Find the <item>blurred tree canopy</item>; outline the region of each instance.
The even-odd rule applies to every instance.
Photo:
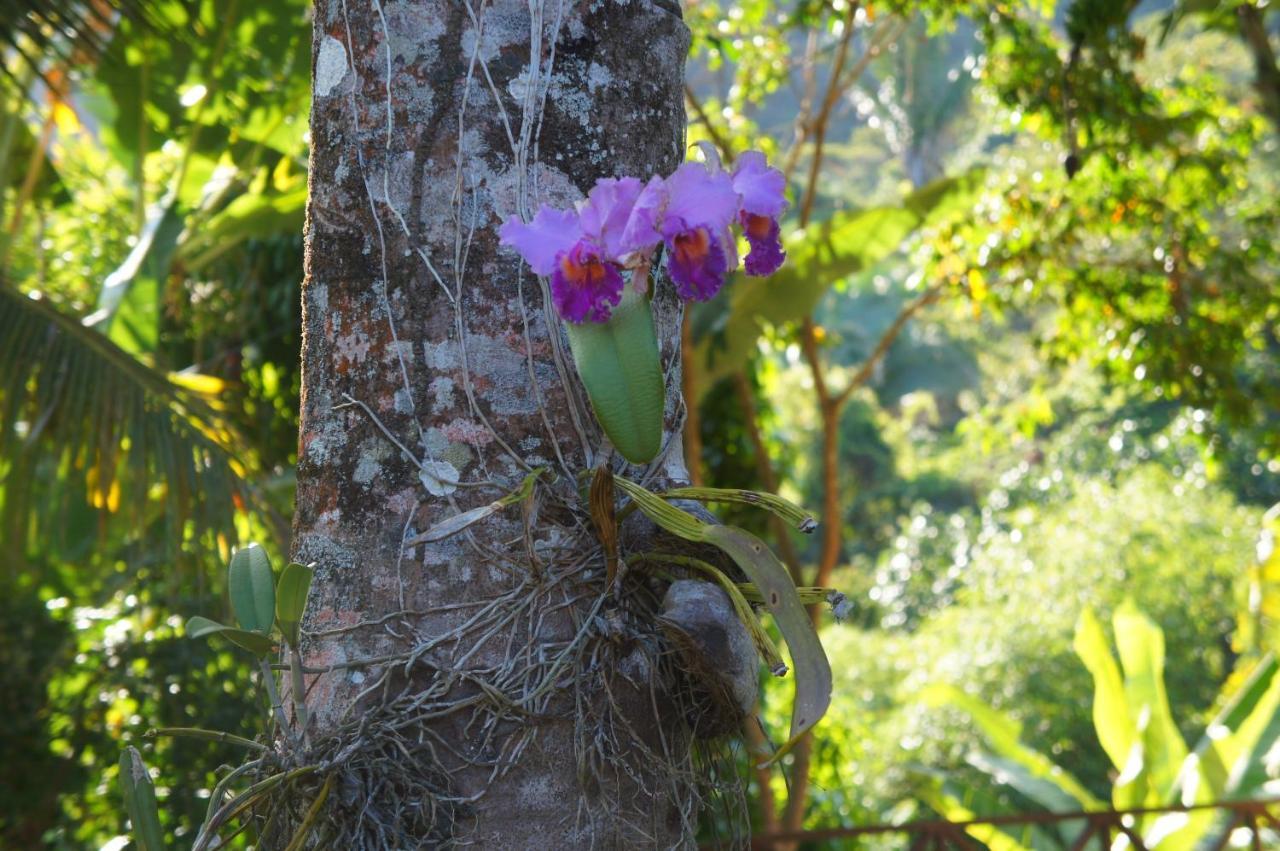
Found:
[[[927,686],[953,686],[1022,724],[1022,741],[1069,769],[1096,797],[1108,796],[1110,763],[1087,710],[1094,683],[1072,649],[1077,621],[1089,609],[1106,623],[1131,598],[1164,633],[1168,706],[1183,738],[1197,736],[1244,670],[1275,645],[1259,600],[1269,579],[1252,548],[1266,507],[1280,500],[1280,246],[1280,13],[1267,2],[1053,0],[690,1],[689,134],[733,154],[761,148],[784,165],[793,207],[783,226],[790,263],[772,280],[740,279],[690,316],[685,359],[695,473],[713,485],[779,489],[823,514],[825,539],[794,537],[747,514],[732,519],[769,534],[797,573],[838,584],[855,603],[851,622],[823,630],[837,674],[837,701],[811,747],[788,765],[793,781],[751,774],[756,827],[836,825],[924,815],[931,777],[990,791],[991,807],[1028,807],[1015,791],[992,785],[968,757],[984,740],[965,712],[920,698]],[[299,318],[311,24],[305,0],[175,0],[107,5],[66,0],[5,7],[0,154],[0,694],[15,723],[0,733],[0,764],[30,767],[0,779],[0,847],[123,848],[123,816],[111,785],[120,748],[153,726],[194,724],[255,736],[265,706],[235,654],[179,636],[177,613],[225,616],[220,565],[233,545],[257,538],[276,554],[287,547],[297,440]],[[220,744],[186,741],[151,742],[169,838],[180,844],[202,817],[219,765],[234,759]],[[784,697],[772,688],[763,711],[767,729],[786,727]]]
[[[4,601],[3,690],[24,720],[0,744],[6,764],[32,767],[0,780],[0,847],[99,847],[121,834],[122,818],[111,769],[123,741],[137,740],[148,727],[193,723],[254,735],[258,706],[244,663],[231,652],[182,638],[177,613],[223,613],[220,562],[235,542],[254,537],[285,547],[296,442],[299,307],[311,26],[306,2],[173,2],[141,4],[21,3],[5,12],[6,76],[0,85],[0,371],[0,584]],[[156,762],[179,793],[166,800],[168,826],[175,840],[201,819],[216,768],[234,756],[223,746],[186,740],[156,742]]]

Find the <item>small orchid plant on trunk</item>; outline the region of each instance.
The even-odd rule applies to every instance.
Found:
[[[778,220],[787,207],[784,176],[757,151],[742,153],[731,172],[724,169],[711,146],[706,146],[704,162],[687,162],[666,177],[654,176],[646,182],[634,177],[601,178],[573,211],[543,206],[529,222],[509,218],[499,231],[502,243],[517,250],[535,273],[548,278],[552,304],[566,326],[574,359],[604,431],[626,460],[639,465],[655,458],[660,445],[664,392],[652,315],[649,308],[650,272],[660,249],[665,257],[666,271],[681,299],[695,303],[714,298],[738,264],[738,239],[735,229],[740,229],[750,248],[743,264],[747,275],[766,276],[777,270],[785,259]]]
[[[787,209],[784,175],[756,151],[740,155],[731,171],[724,169],[710,144],[703,146],[703,162],[686,162],[666,177],[600,179],[573,211],[543,206],[529,222],[511,218],[500,228],[501,243],[517,250],[535,273],[547,279],[551,303],[564,323],[577,368],[604,432],[625,460],[638,465],[650,462],[660,453],[665,390],[652,311],[650,271],[660,262],[681,300],[703,303],[717,295],[739,263],[739,234],[750,248],[742,262],[746,275],[771,276],[785,260],[778,219]],[[746,504],[772,511],[806,534],[817,525],[802,509],[771,493],[687,486],[655,493],[600,464],[591,476],[589,508],[607,558],[607,585],[613,588],[619,559],[615,498],[621,495],[674,538],[718,548],[750,581],[741,587],[712,563],[678,553],[640,552],[625,556],[628,567],[665,569],[664,565],[720,583],[760,655],[777,677],[789,671],[742,588],[772,614],[792,654],[796,686],[789,739],[771,753],[758,754],[774,764],[826,713],[833,685],[830,667],[805,605],[823,602],[843,607],[844,596],[827,588],[796,589],[789,571],[763,543],[745,530],[707,522],[668,501],[675,499]],[[754,697],[736,711],[751,712]]]

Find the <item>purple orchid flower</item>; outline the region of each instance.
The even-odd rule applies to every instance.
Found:
[[[529,224],[514,218],[505,222],[500,231],[501,243],[516,248],[536,274],[550,277],[552,301],[559,316],[570,322],[604,322],[619,302],[624,288],[621,268],[628,255],[649,250],[659,241],[656,234],[646,242],[644,228],[632,225],[633,212],[642,190],[642,183],[635,178],[609,179],[599,181],[576,211],[563,211],[543,206]]]
[[[768,166],[764,154],[756,151],[748,151],[738,156],[732,176],[732,187],[742,198],[741,208],[738,212],[738,220],[751,247],[744,264],[746,273],[753,276],[769,276],[781,266],[785,258],[785,252],[782,247],[778,219],[788,206],[784,195],[786,179],[779,170]]]
[[[559,315],[570,322],[604,322],[621,299],[624,286],[622,269],[633,269],[637,289],[643,291],[652,250],[661,242],[667,247],[667,269],[681,298],[703,302],[715,296],[738,263],[737,244],[729,228],[735,220],[742,226],[751,248],[745,262],[747,274],[765,277],[778,269],[785,258],[778,221],[787,206],[783,173],[768,166],[762,152],[742,153],[732,174],[723,171],[713,147],[704,143],[705,163],[686,162],[667,178],[654,177],[645,185],[633,177],[601,179],[573,212],[543,206],[530,223],[509,219],[500,230],[501,242],[518,250],[536,274],[550,277],[552,300]]]
[[[668,271],[681,298],[706,302],[724,285],[726,274],[737,265],[736,246],[728,228],[740,205],[729,175],[699,163],[686,163],[664,180],[653,178],[645,188],[637,202],[632,227],[648,231],[647,235],[660,237],[667,247]]]

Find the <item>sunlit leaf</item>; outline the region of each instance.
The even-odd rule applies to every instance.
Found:
[[[944,819],[955,822],[964,822],[980,818],[997,811],[995,797],[979,790],[967,789],[962,793],[951,788],[934,777],[926,776],[915,790],[915,794]],[[1036,851],[1040,848],[1052,847],[1046,842],[1037,842],[1028,847],[995,825],[979,824],[966,827],[964,831],[990,851]]]
[[[252,543],[233,554],[228,570],[228,588],[233,611],[241,627],[248,631],[264,634],[270,633],[275,617],[275,584],[273,572],[265,551],[258,543]]]
[[[1130,716],[1142,720],[1138,732],[1141,740],[1145,769],[1152,789],[1156,794],[1151,803],[1163,803],[1159,790],[1172,789],[1188,750],[1172,717],[1164,682],[1164,632],[1129,601],[1117,608],[1113,618],[1117,646],[1124,673],[1124,688]]]
[[[1100,743],[1117,771],[1123,770],[1129,760],[1136,736],[1135,725],[1130,715],[1119,668],[1111,652],[1109,643],[1101,625],[1091,610],[1087,608],[1081,613],[1076,629],[1073,647],[1094,679],[1093,720]]]
[[[921,697],[930,705],[955,707],[967,713],[977,725],[994,756],[977,755],[969,760],[979,769],[1008,782],[1021,792],[1051,810],[1102,809],[1106,806],[1094,797],[1082,783],[1047,757],[1021,742],[1022,726],[1014,719],[988,706],[981,701],[952,686],[934,685],[922,692]]]
[[[56,463],[64,458],[91,473],[97,486],[87,488],[104,508],[115,508],[135,518],[156,494],[150,491],[155,484],[165,512],[173,522],[173,534],[163,542],[177,549],[183,521],[195,519],[198,529],[232,532],[236,498],[243,500],[245,488],[235,470],[246,468],[236,449],[243,443],[229,423],[199,395],[170,381],[166,375],[142,363],[101,334],[61,312],[45,301],[26,297],[0,282],[0,464],[16,476],[44,457]],[[19,528],[15,516],[31,516],[34,532],[50,539],[62,506],[73,504],[80,498],[72,479],[34,479],[30,487],[5,489],[6,528]],[[46,513],[31,510],[36,494],[48,498]]]

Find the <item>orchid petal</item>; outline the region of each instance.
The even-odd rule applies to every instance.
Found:
[[[750,249],[744,264],[746,273],[751,276],[762,277],[770,275],[781,266],[785,258],[785,252],[782,246],[778,221],[774,218],[761,215],[753,215],[744,211],[740,217]]]
[[[612,308],[620,301],[625,285],[620,272],[614,264],[605,260],[595,246],[585,240],[577,243],[570,251],[560,254],[556,259],[550,282],[552,300],[558,314],[567,321],[578,323],[586,321],[601,322],[607,320]]]
[[[679,295],[683,298],[696,301],[705,301],[713,297],[723,285],[729,268],[725,249],[720,237],[708,227],[700,226],[674,235],[667,242],[667,269]]]
[[[666,189],[664,179],[655,175],[645,185],[633,205],[622,240],[624,252],[648,252],[663,240],[657,226],[661,209],[666,200]]]
[[[557,257],[571,250],[582,237],[582,231],[577,212],[558,210],[544,205],[531,222],[525,223],[514,217],[505,222],[499,232],[501,244],[516,248],[536,275],[550,275],[555,270]]]
[[[756,151],[749,151],[740,155],[736,161],[732,179],[733,188],[742,198],[742,209],[751,215],[777,217],[788,207],[785,197],[786,179],[780,170],[768,166],[764,154]]]
[[[597,182],[590,192],[586,200],[579,205],[579,216],[583,233],[603,250],[605,257],[610,260],[616,260],[628,251],[624,241],[627,226],[637,199],[643,190],[639,179],[628,177],[623,179],[606,178]]]
[[[660,228],[665,239],[670,240],[680,233],[693,228],[704,227],[717,234],[729,225],[739,209],[740,200],[727,173],[721,172],[711,173],[704,165],[697,163],[684,163],[665,181],[666,201]]]

